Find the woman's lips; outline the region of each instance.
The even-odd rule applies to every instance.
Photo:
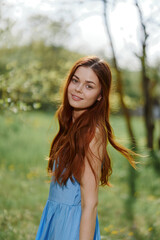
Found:
[[[73,100],[78,101],[83,100],[83,99],[75,95],[71,94]]]

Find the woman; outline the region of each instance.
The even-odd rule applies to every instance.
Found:
[[[111,145],[128,159],[131,165],[135,168],[135,162],[132,155],[137,156],[138,154],[117,143],[114,136],[112,127],[109,122],[109,97],[112,81],[110,68],[107,63],[97,57],[86,57],[81,59],[75,63],[69,74],[64,88],[63,101],[57,112],[59,123],[59,130],[51,145],[48,166],[48,172],[52,174],[52,178],[49,195],[45,208],[43,212],[39,228],[37,233],[36,240],[100,240],[100,234],[97,210],[98,202],[98,193],[99,183],[110,186],[108,179],[112,172],[111,161],[106,148],[108,141]]]

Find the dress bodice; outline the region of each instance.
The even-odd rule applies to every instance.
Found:
[[[49,197],[47,198],[51,201],[56,201],[56,202],[65,204],[70,205],[80,205],[81,203],[81,196],[80,185],[78,181],[76,180],[74,176],[72,176],[74,180],[74,184],[70,179],[70,177],[67,181],[66,186],[65,185],[61,186],[56,182],[53,181],[54,176],[53,178],[52,176],[52,180],[50,184]],[[53,170],[54,172],[55,167],[55,163],[54,161]]]
[[[73,184],[69,178],[67,181],[67,182],[66,186],[61,186],[56,182],[52,181],[50,185],[49,197],[47,198],[51,201],[55,201],[59,203],[63,203],[69,205],[80,205],[81,203],[81,198],[80,185],[75,179],[75,181]]]

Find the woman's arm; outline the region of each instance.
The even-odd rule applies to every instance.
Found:
[[[97,209],[98,203],[98,192],[99,184],[101,169],[101,161],[97,158],[101,157],[101,148],[99,134],[97,135],[96,133],[96,135],[93,139],[90,144],[90,148],[93,154],[92,159],[92,165],[98,177],[98,184],[96,183],[95,178],[95,177],[89,164],[86,158],[85,161],[85,169],[83,175],[81,179],[81,204],[82,210],[80,226],[80,231],[79,240],[93,240],[94,236],[96,220]]]

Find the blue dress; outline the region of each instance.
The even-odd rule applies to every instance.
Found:
[[[36,240],[79,240],[79,235],[81,215],[81,196],[80,185],[78,181],[73,177],[75,181],[73,184],[69,178],[66,186],[60,186],[57,182],[51,181],[48,199],[44,208],[36,237]],[[97,212],[95,231],[93,240],[101,240],[100,233],[98,217],[98,214]],[[54,170],[54,165],[53,168]]]

